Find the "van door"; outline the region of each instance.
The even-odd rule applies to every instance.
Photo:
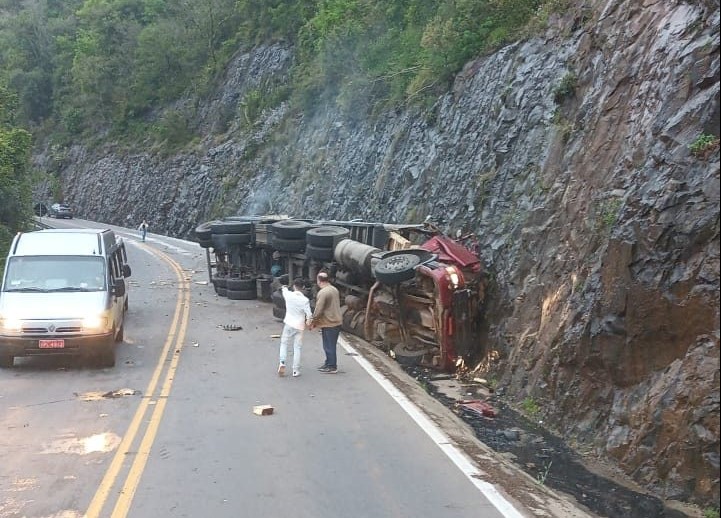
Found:
[[[123,330],[125,307],[125,302],[127,298],[127,293],[125,287],[125,283],[122,266],[122,257],[119,249],[116,249],[108,259],[110,276],[110,294],[111,306],[110,310],[114,325],[117,340],[122,340],[123,336]],[[115,287],[119,284],[123,285],[122,294],[118,296]]]

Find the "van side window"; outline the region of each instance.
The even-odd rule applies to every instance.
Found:
[[[118,279],[122,279],[123,277],[121,268],[120,263],[119,251],[115,251],[109,259],[111,273],[113,280]]]

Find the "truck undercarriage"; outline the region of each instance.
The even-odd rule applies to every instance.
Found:
[[[482,352],[479,329],[484,296],[485,278],[478,256],[460,243],[443,234],[433,224],[401,225],[352,221],[307,220],[275,216],[239,216],[200,224],[194,231],[199,244],[206,250],[209,278],[217,294],[235,300],[260,299],[273,302],[273,315],[282,319],[285,311],[283,299],[277,289],[296,278],[303,278],[312,305],[316,289],[312,281],[320,270],[327,272],[340,292],[343,317],[343,329],[381,347],[399,361],[422,364],[446,371],[451,371]]]

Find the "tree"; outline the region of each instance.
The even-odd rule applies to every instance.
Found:
[[[30,200],[31,190],[28,174],[29,160],[31,145],[31,136],[27,131],[11,126],[17,105],[17,96],[8,91],[6,87],[0,86],[0,263],[4,263],[12,236],[16,232],[24,228],[30,218],[31,213]]]

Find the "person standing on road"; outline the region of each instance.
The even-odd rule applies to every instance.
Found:
[[[341,328],[342,320],[342,316],[340,306],[340,298],[338,290],[330,283],[328,273],[324,272],[319,272],[316,279],[320,289],[316,296],[316,303],[311,325],[311,329],[318,327],[321,329],[323,348],[326,356],[325,363],[318,370],[324,373],[337,373],[337,342]]]
[[[140,225],[139,224],[138,230],[140,230],[142,241],[145,242],[146,236],[147,234],[148,224],[145,219],[144,219]]]
[[[281,286],[281,292],[285,301],[286,311],[284,319],[284,325],[281,336],[280,343],[278,374],[281,377],[285,375],[288,345],[291,340],[293,341],[293,377],[300,376],[301,359],[302,337],[306,324],[310,322],[312,317],[309,300],[302,292],[304,284],[302,279],[296,278],[293,282],[293,289],[291,290],[286,286]]]

